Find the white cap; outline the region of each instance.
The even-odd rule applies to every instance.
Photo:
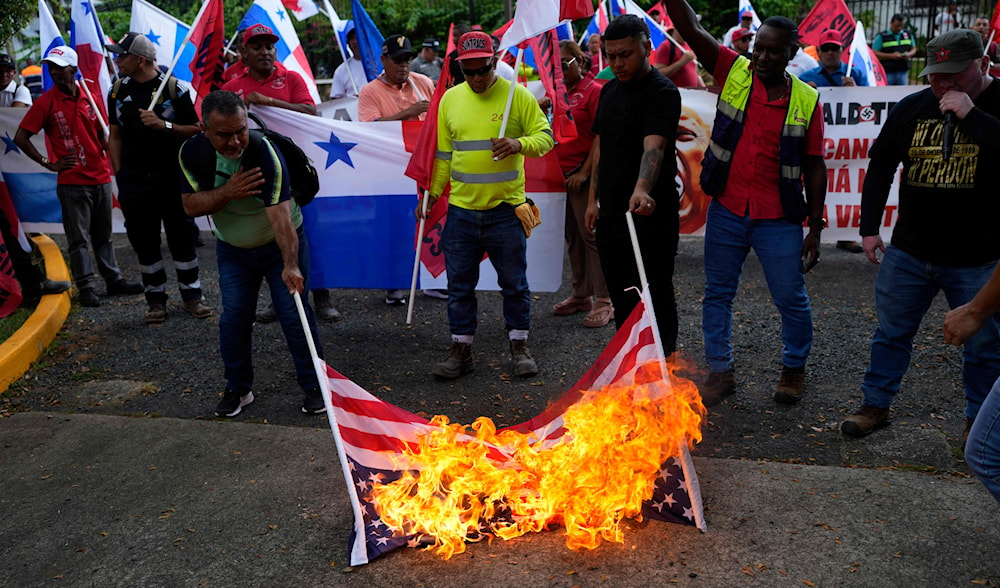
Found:
[[[65,46],[58,46],[51,49],[43,60],[54,64],[61,67],[71,66],[78,67],[78,57],[76,52],[71,47]]]

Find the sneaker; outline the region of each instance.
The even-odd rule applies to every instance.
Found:
[[[196,318],[203,319],[213,315],[213,309],[203,303],[202,299],[195,299],[193,300],[184,301],[183,306],[184,310]]]
[[[219,417],[233,417],[240,413],[243,407],[248,405],[254,401],[254,397],[252,391],[244,395],[240,395],[239,393],[226,389],[223,395],[215,410],[215,415]]]
[[[406,304],[408,291],[406,290],[397,289],[388,291],[385,300],[385,304],[393,306],[401,306]]]
[[[63,293],[71,288],[70,282],[66,281],[57,281],[48,279],[44,279],[40,285],[40,294],[43,295]]]
[[[122,278],[117,279],[117,280],[107,283],[107,296],[128,295],[134,295],[144,293],[144,288],[142,284]]]
[[[854,437],[863,437],[868,435],[878,429],[888,425],[889,408],[878,408],[864,403],[854,414],[843,421],[840,428],[842,434]]]
[[[512,358],[513,371],[516,376],[523,377],[527,377],[537,375],[538,369],[536,362],[531,356],[525,340],[510,340],[510,350]]]
[[[91,287],[80,291],[78,297],[78,303],[84,307],[98,307],[102,304],[96,293]]]
[[[783,366],[780,380],[775,392],[774,401],[785,404],[794,404],[800,401],[804,394],[805,370],[805,365],[798,368],[791,368]]]
[[[262,324],[272,323],[277,320],[277,316],[275,312],[273,307],[273,303],[270,303],[266,309],[256,314],[256,321]]]
[[[435,377],[443,379],[454,379],[459,377],[464,374],[471,372],[474,368],[471,344],[454,342],[449,355],[445,360],[437,364],[433,367],[431,372]]]
[[[734,369],[730,369],[722,372],[711,372],[702,384],[700,388],[700,392],[704,406],[711,407],[719,404],[722,400],[736,392],[737,383]]]
[[[424,289],[422,291],[424,295],[433,298],[443,300],[448,300],[449,294],[447,289]]]
[[[167,314],[165,303],[161,303],[151,302],[145,315],[145,322],[148,324],[158,324],[164,322]]]
[[[303,413],[310,414],[322,414],[326,411],[323,397],[320,389],[315,389],[306,392],[301,409]]]
[[[325,301],[315,301],[315,313],[317,317],[327,322],[333,322],[340,321],[342,317],[341,313],[327,300]]]

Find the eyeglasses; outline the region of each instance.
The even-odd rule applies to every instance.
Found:
[[[467,78],[471,78],[479,76],[487,76],[493,68],[493,64],[491,63],[483,67],[477,69],[471,70],[462,68],[463,75]]]
[[[576,60],[575,56],[574,58],[571,59],[567,61],[562,61],[561,64],[563,70],[567,70]]]
[[[842,47],[838,45],[832,44],[828,44],[820,47],[820,52],[829,52],[838,51],[842,49]]]

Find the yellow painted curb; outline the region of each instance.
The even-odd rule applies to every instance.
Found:
[[[66,320],[71,306],[70,291],[42,296],[33,314],[7,341],[0,345],[0,393],[5,392],[11,383],[22,377],[34,361],[38,359],[52,341]],[[32,238],[43,254],[48,278],[59,281],[70,281],[69,271],[58,247],[47,235],[39,235]]]

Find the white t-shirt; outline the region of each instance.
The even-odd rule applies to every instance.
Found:
[[[331,89],[330,98],[334,99],[346,96],[358,96],[360,89],[364,87],[368,82],[361,59],[360,60],[352,58],[338,66],[334,73]],[[352,75],[355,83],[352,84],[351,77]]]
[[[512,66],[501,60],[497,60],[495,71],[496,75],[516,84],[516,74]]]
[[[18,84],[16,81],[12,80],[8,86],[0,91],[0,107],[8,107],[12,106],[14,102],[21,102],[29,106],[33,103],[30,92],[26,86]]]
[[[819,66],[819,62],[804,51],[800,49],[796,54],[789,62],[786,67],[786,72],[800,77],[804,72],[809,71]]]
[[[945,10],[938,14],[935,19],[935,27],[938,34],[942,34],[959,28],[960,16],[957,9],[954,14],[949,13]]]

